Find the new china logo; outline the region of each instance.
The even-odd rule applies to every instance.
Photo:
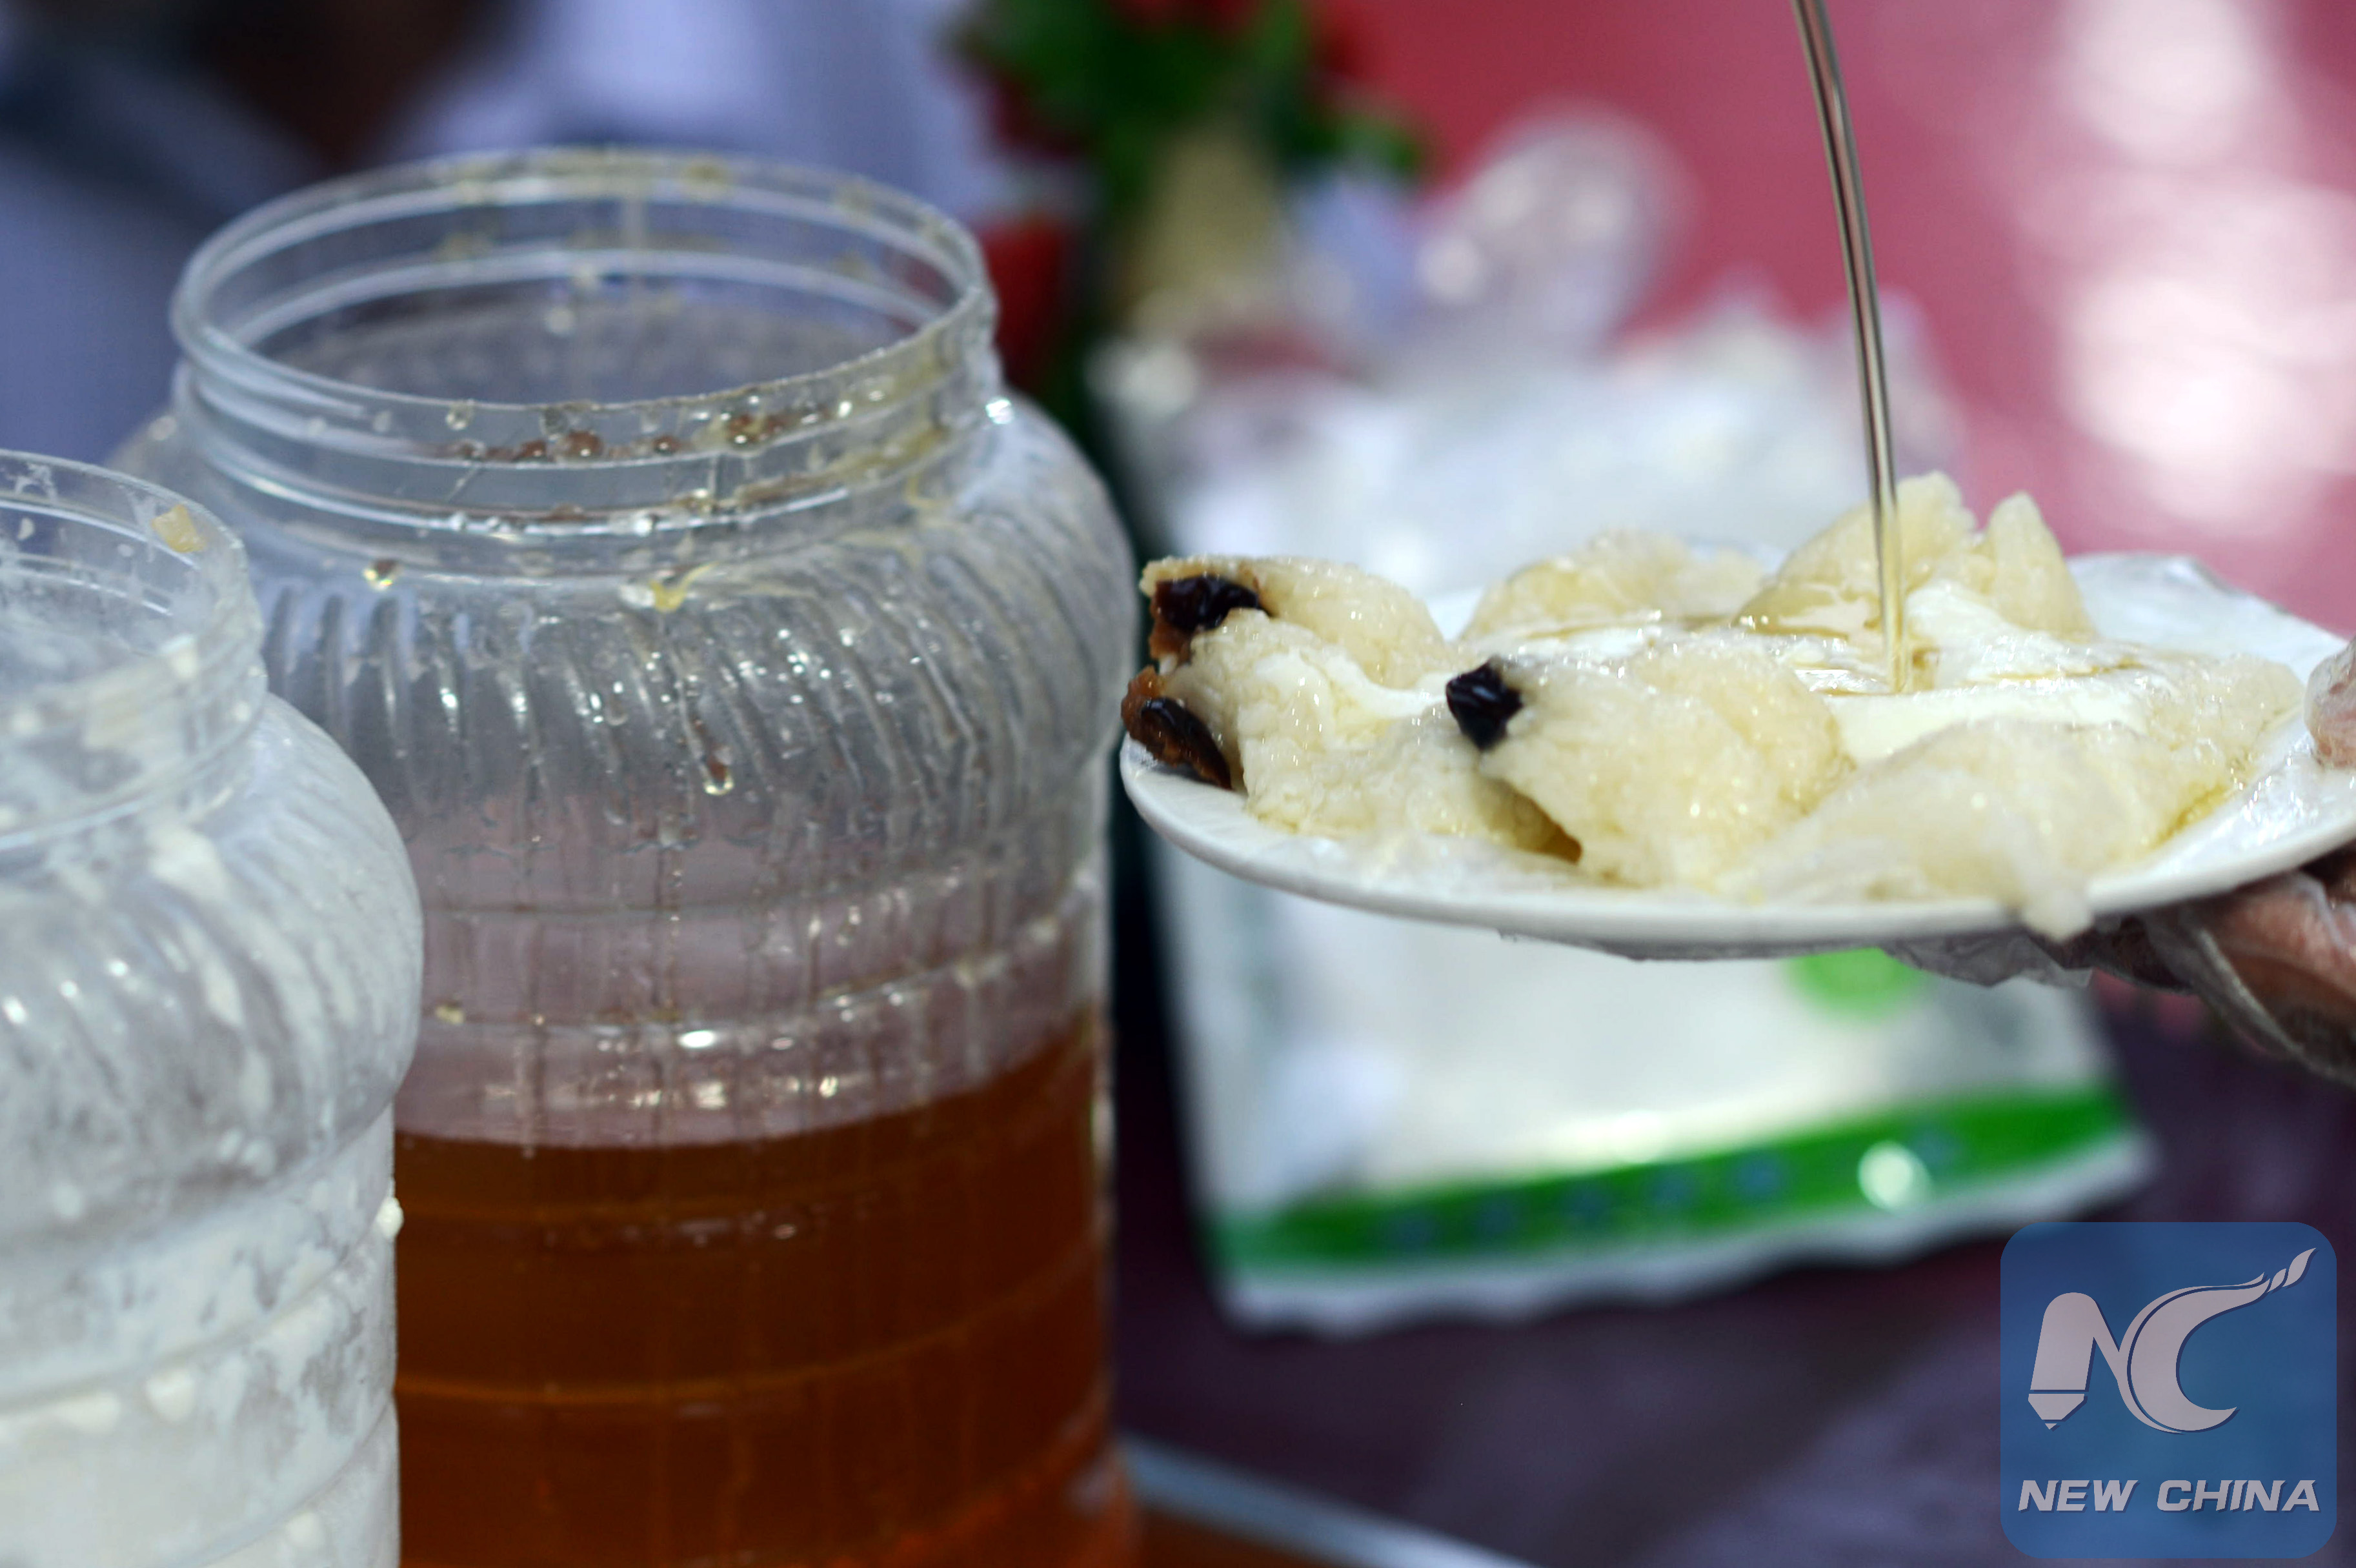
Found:
[[[2003,1516],[2009,1539],[2032,1556],[2305,1556],[2330,1537],[2336,1511],[2336,1263],[2329,1244],[2308,1226],[2282,1224],[2040,1224],[2017,1233],[2003,1257]]]
[[[2263,1275],[2236,1286],[2183,1288],[2164,1294],[2145,1307],[2115,1342],[2097,1302],[2079,1291],[2055,1296],[2045,1309],[2028,1400],[2050,1430],[2083,1403],[2092,1352],[2099,1347],[2115,1380],[2122,1402],[2139,1421],[2159,1430],[2182,1433],[2208,1430],[2235,1414],[2235,1408],[2211,1409],[2194,1404],[2181,1390],[2179,1369],[2182,1349],[2191,1331],[2211,1317],[2258,1300],[2272,1290],[2298,1282],[2316,1249],[2308,1248],[2268,1279]]]

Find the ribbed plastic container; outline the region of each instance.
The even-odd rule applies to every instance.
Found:
[[[14,1568],[391,1568],[396,1560],[391,1100],[412,1051],[420,959],[417,901],[397,834],[364,779],[320,731],[264,692],[258,618],[237,542],[210,516],[150,486],[78,464],[0,453],[0,1563]]]
[[[1102,1317],[1103,763],[1131,647],[1131,561],[1098,483],[1055,429],[1003,391],[990,340],[994,307],[971,237],[916,201],[841,176],[661,154],[552,152],[395,169],[305,191],[233,224],[192,261],[175,309],[186,357],[174,403],[126,460],[203,497],[247,539],[264,609],[272,686],[333,732],[383,795],[405,837],[427,911],[426,1008],[417,1069],[401,1095],[402,1412],[410,1559],[433,1564],[1105,1562],[1126,1551],[1126,1513],[1109,1454]]]

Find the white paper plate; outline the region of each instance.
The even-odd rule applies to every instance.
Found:
[[[1287,834],[1248,816],[1242,797],[1158,763],[1130,741],[1119,759],[1123,784],[1147,823],[1181,849],[1240,878],[1289,892],[1369,911],[1650,958],[1744,958],[1981,935],[2019,930],[2015,913],[1990,898],[1838,903],[1740,903],[1688,890],[1625,890],[1595,885],[1553,861],[1470,840],[1421,835],[1392,839],[1338,840]],[[2356,774],[2320,765],[2302,717],[2289,720],[2267,739],[2253,783],[2142,861],[2093,880],[2089,900],[2098,918],[2210,895],[2296,866],[2356,838]],[[2096,627],[2105,636],[2201,654],[2252,653],[2283,662],[2302,678],[2343,645],[2340,637],[2222,582],[2189,558],[2115,553],[2077,558],[2071,564]],[[1469,613],[1469,602],[1434,606],[1444,626]]]

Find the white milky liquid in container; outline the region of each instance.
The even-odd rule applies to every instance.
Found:
[[[398,1560],[391,1328],[391,1098],[412,1050],[421,949],[414,892],[397,836],[363,780],[320,732],[263,691],[258,618],[234,539],[167,493],[83,465],[0,454],[0,1563],[8,1568],[389,1568]]]

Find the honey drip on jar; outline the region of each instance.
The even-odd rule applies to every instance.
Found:
[[[1912,666],[1905,624],[1905,573],[1896,501],[1884,347],[1869,235],[1848,108],[1824,0],[1792,0],[1807,54],[1818,114],[1826,149],[1841,233],[1844,269],[1853,317],[1871,489],[1880,614],[1890,689],[1901,694],[1910,688]]]

